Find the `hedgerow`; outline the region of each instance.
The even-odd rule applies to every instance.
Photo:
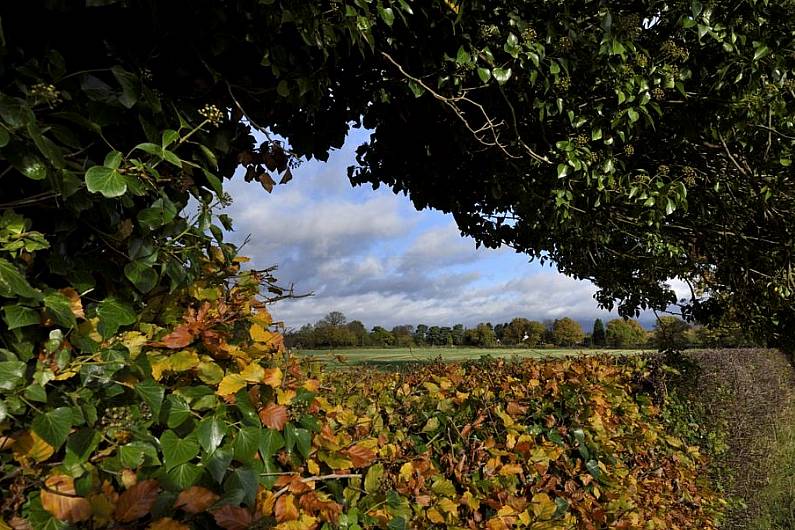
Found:
[[[697,449],[668,434],[650,397],[633,386],[646,369],[642,359],[618,364],[606,358],[567,360],[424,365],[403,374],[372,371],[328,372],[286,355],[267,309],[255,296],[259,283],[255,273],[219,285],[197,284],[180,301],[192,307],[169,329],[150,324],[103,339],[97,330],[97,318],[85,318],[79,298],[69,308],[80,323],[71,341],[97,343],[94,353],[66,356],[72,347],[62,340],[36,357],[34,372],[22,361],[4,361],[4,367],[20,367],[3,385],[5,401],[19,399],[33,414],[5,421],[1,447],[4,525],[14,528],[100,528],[104,527],[193,528],[383,528],[714,528],[723,504],[699,477],[705,461]],[[36,384],[46,377],[46,400],[38,399]]]

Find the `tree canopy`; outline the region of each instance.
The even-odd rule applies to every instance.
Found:
[[[417,208],[433,207],[453,214],[461,230],[487,246],[507,245],[542,260],[552,259],[562,272],[597,283],[599,302],[628,316],[643,308],[664,309],[677,300],[666,282],[677,277],[693,288],[681,307],[686,318],[716,319],[733,304],[745,307],[744,316],[762,332],[777,334],[794,318],[792,149],[795,141],[794,2],[747,1],[731,6],[694,1],[478,1],[425,3],[256,1],[248,0],[158,2],[133,0],[102,2],[31,2],[3,13],[5,82],[18,70],[26,83],[7,91],[5,121],[15,129],[30,120],[12,99],[23,89],[45,121],[28,131],[29,151],[15,155],[14,166],[29,179],[6,202],[44,201],[41,178],[65,187],[58,174],[66,163],[98,164],[110,153],[147,143],[169,152],[156,132],[180,129],[182,119],[211,102],[226,115],[222,126],[201,138],[217,160],[219,177],[229,177],[240,162],[246,166],[246,179],[260,181],[266,189],[291,178],[290,163],[305,157],[326,157],[330,148],[341,145],[352,123],[373,131],[350,172],[352,183],[384,184],[409,195]],[[110,157],[106,170],[93,170],[91,189],[120,195],[137,193],[120,180]],[[289,152],[274,140],[255,146],[250,127],[277,133],[289,141]],[[85,138],[60,132],[83,116],[83,136],[100,133],[112,142],[85,143]],[[156,280],[147,265],[139,263],[130,272],[141,286]],[[218,191],[217,182],[196,170],[191,183]],[[139,128],[119,127],[125,117],[136,119]],[[119,227],[100,223],[96,227],[112,234]],[[178,184],[171,185],[178,198],[187,197]],[[69,148],[81,153],[62,162]],[[198,146],[190,157],[207,156]]]

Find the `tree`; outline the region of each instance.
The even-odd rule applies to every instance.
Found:
[[[372,330],[369,336],[369,340],[371,344],[382,347],[386,347],[395,345],[395,339],[394,335],[384,328],[380,326],[375,326]]]
[[[465,330],[463,324],[457,324],[452,327],[451,334],[452,344],[455,346],[459,346],[464,344],[465,336]]]
[[[412,336],[414,332],[413,326],[409,325],[394,326],[391,332],[395,340],[395,345],[399,347],[409,347],[414,345],[413,337]]]
[[[601,319],[596,319],[594,322],[592,334],[592,344],[595,346],[604,346],[606,343],[606,338],[604,325]]]
[[[613,319],[608,322],[606,330],[606,341],[609,346],[615,348],[637,347],[645,344],[647,337],[646,331],[637,320],[629,319]]]
[[[577,345],[583,341],[585,334],[580,324],[576,321],[568,317],[565,317],[554,321],[553,328],[553,338],[556,345],[569,347]]]
[[[363,323],[359,320],[355,320],[348,323],[346,327],[351,334],[355,337],[355,345],[360,346],[366,346],[368,343],[368,334],[366,329]]]
[[[663,316],[658,318],[654,328],[653,340],[656,347],[661,350],[680,350],[686,348],[690,343],[690,339],[689,332],[691,327],[687,322],[673,316]]]
[[[345,316],[342,312],[336,311],[332,311],[319,321],[317,325],[320,326],[340,327],[344,326],[348,322]]]
[[[428,339],[427,337],[428,331],[428,326],[424,324],[418,324],[415,329],[414,336],[414,342],[419,346],[425,345]]]
[[[545,330],[544,325],[536,321],[531,321],[525,318],[514,318],[504,329],[503,336],[506,344],[524,344],[528,346],[536,346],[541,340]]]
[[[496,343],[496,336],[492,327],[485,323],[479,323],[475,328],[466,330],[465,335],[465,340],[467,344],[478,347],[485,348],[495,347]]]

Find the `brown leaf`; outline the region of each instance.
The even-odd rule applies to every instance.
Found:
[[[85,316],[81,300],[79,294],[75,289],[71,287],[67,287],[59,290],[64,296],[66,296],[70,303],[70,307],[73,314],[76,318],[80,318],[85,319]]]
[[[295,497],[289,493],[278,498],[276,502],[274,511],[277,522],[281,523],[285,521],[289,521],[298,519],[299,513],[295,503]]]
[[[174,506],[176,508],[180,508],[185,511],[192,514],[196,514],[204,511],[218,500],[220,497],[210,490],[199,486],[194,486],[181,492],[178,497]]]
[[[358,444],[349,448],[347,452],[352,462],[354,467],[366,467],[375,460],[376,455],[373,450]]]
[[[237,506],[226,505],[212,512],[214,519],[219,526],[225,530],[248,530],[255,520],[252,515],[247,509]]]
[[[72,478],[64,475],[55,475],[47,478],[45,482],[46,487],[41,490],[41,503],[45,510],[54,516],[57,520],[73,523],[85,521],[91,517],[92,511],[91,506],[87,499],[77,496]]]
[[[194,335],[189,326],[183,324],[174,329],[171,333],[163,337],[160,341],[156,342],[150,343],[151,346],[168,348],[169,349],[180,349],[186,347],[194,341]]]
[[[259,416],[263,424],[266,426],[280,431],[283,430],[288,420],[287,408],[282,405],[277,405],[272,403],[259,411]]]
[[[173,519],[168,517],[164,517],[152,523],[148,528],[148,530],[190,530],[190,527],[177,521]]]
[[[114,512],[114,517],[118,522],[127,523],[143,517],[149,513],[155,501],[160,489],[158,481],[150,479],[139,482],[124,492],[120,495]]]

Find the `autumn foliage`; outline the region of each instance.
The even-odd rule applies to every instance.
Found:
[[[94,399],[44,413],[45,420],[2,436],[0,457],[20,469],[2,503],[4,522],[0,528],[100,528],[126,526],[157,529],[274,527],[284,529],[347,528],[530,528],[534,529],[601,528],[714,528],[723,505],[700,478],[705,461],[698,449],[667,433],[655,403],[636,386],[649,373],[644,361],[588,357],[577,360],[423,364],[405,372],[329,371],[286,354],[268,311],[254,296],[258,283],[251,274],[223,286],[196,285],[190,308],[170,330],[148,324],[103,340],[95,333],[95,322],[80,316],[80,333],[102,342],[101,354],[79,357],[62,367],[53,366],[53,382],[66,394],[91,387]],[[113,396],[104,396],[89,378],[100,377],[121,389]],[[105,421],[121,409],[124,421]]]

